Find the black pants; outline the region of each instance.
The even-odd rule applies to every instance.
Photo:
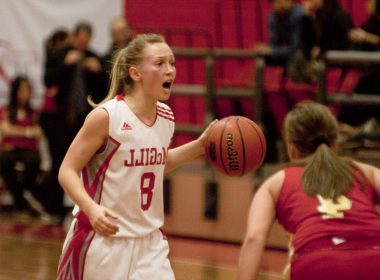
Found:
[[[61,113],[43,113],[40,118],[40,123],[47,137],[49,145],[49,150],[52,160],[52,168],[50,173],[43,186],[41,186],[46,192],[47,196],[45,200],[46,209],[50,214],[57,215],[61,217],[65,216],[65,210],[63,204],[63,200],[64,192],[58,181],[58,174],[61,163],[76,132],[72,129],[69,129],[65,121],[65,116]]]
[[[41,161],[39,153],[37,150],[20,149],[14,149],[1,152],[0,159],[0,172],[3,179],[14,199],[14,206],[16,210],[24,210],[28,208],[28,204],[23,196],[24,190],[29,189],[32,193],[36,192],[36,179],[39,172],[40,162]],[[21,166],[23,170],[19,170]]]

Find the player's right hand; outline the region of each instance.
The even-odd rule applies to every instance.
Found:
[[[94,205],[90,210],[88,214],[89,219],[91,224],[93,228],[96,233],[102,236],[108,237],[109,236],[114,235],[118,232],[119,228],[116,224],[115,222],[117,219],[117,215],[115,214],[110,210],[100,205]]]

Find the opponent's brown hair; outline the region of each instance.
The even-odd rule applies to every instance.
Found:
[[[325,198],[336,198],[346,193],[355,178],[353,170],[355,166],[351,160],[339,157],[332,148],[336,141],[338,130],[338,124],[336,119],[327,106],[314,102],[304,102],[297,105],[287,114],[284,125],[284,135],[287,142],[294,144],[300,155],[301,159],[294,164],[305,166],[302,178],[303,187],[305,192],[310,195],[320,195]]]

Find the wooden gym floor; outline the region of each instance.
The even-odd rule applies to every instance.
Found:
[[[57,265],[65,232],[62,227],[43,224],[40,220],[16,218],[4,212],[0,214],[0,280],[46,280],[55,279]],[[170,257],[177,280],[224,280],[237,279],[237,263],[240,248],[239,244],[234,244],[182,238],[173,236],[168,237],[171,252]],[[281,273],[287,262],[287,252],[267,249],[264,257],[260,279],[273,280],[283,279]]]

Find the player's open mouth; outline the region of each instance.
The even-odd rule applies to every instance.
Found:
[[[172,84],[172,82],[171,81],[167,81],[163,83],[163,87],[166,89],[170,89]]]

